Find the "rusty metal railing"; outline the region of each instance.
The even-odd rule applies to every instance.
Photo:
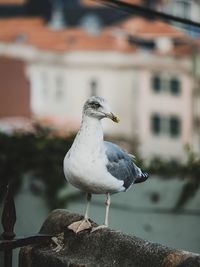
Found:
[[[16,212],[12,189],[12,183],[7,184],[7,190],[5,195],[3,207],[2,218],[1,220],[3,228],[3,232],[0,236],[0,251],[3,251],[4,255],[4,267],[12,267],[12,253],[13,249],[22,247],[27,245],[34,244],[42,244],[46,242],[51,240],[52,236],[53,235],[45,235],[39,234],[21,237],[16,236],[14,231],[14,227],[16,222]]]

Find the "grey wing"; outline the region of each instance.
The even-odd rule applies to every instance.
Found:
[[[116,178],[124,181],[124,186],[127,190],[131,185],[133,183],[142,176],[142,173],[140,169],[134,163],[132,157],[123,150],[118,146],[112,143],[108,142],[104,141],[106,155],[108,159],[108,162],[106,166],[108,171],[109,172]]]

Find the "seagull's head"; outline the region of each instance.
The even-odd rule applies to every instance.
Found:
[[[119,119],[112,113],[110,108],[107,102],[104,98],[95,96],[91,97],[85,102],[83,109],[83,115],[84,115],[98,119],[108,118],[117,123],[119,122]]]

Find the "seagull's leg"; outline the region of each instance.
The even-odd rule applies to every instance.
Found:
[[[89,218],[89,212],[90,206],[92,195],[93,194],[87,193],[87,202],[86,209],[84,217],[84,219],[88,220]]]
[[[107,192],[106,197],[107,195],[105,203],[106,207],[106,211],[104,224],[93,228],[92,231],[93,232],[94,232],[100,229],[107,228],[108,226],[108,224],[109,210],[111,202],[111,198],[109,192],[108,194]]]
[[[87,202],[86,211],[84,217],[85,218],[81,220],[73,223],[68,226],[68,229],[72,230],[76,233],[80,232],[84,230],[89,229],[92,227],[91,223],[89,221],[89,212],[90,204],[92,196],[89,192],[87,195]]]
[[[107,228],[108,226],[108,224],[109,210],[111,202],[111,198],[109,193],[107,193],[107,196],[105,204],[106,206],[105,223],[104,221],[104,224]]]

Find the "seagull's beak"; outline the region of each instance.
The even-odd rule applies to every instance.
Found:
[[[111,119],[113,121],[117,123],[119,123],[119,121],[120,121],[118,117],[117,117],[112,113],[105,113],[105,115],[106,117]]]

